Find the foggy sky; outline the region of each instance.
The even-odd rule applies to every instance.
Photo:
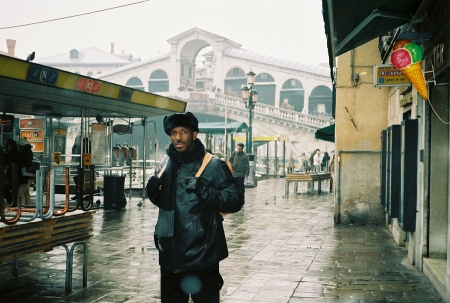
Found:
[[[170,51],[170,47],[167,40],[194,27],[223,36],[242,45],[242,48],[256,53],[313,64],[327,63],[328,59],[321,4],[322,0],[259,0],[255,1],[241,0],[153,0],[121,8],[58,21],[10,29],[0,29],[0,50],[7,52],[6,39],[17,39],[15,55],[24,60],[32,51],[36,51],[36,58],[42,58],[68,52],[74,48],[79,50],[95,47],[106,52],[110,52],[110,44],[114,41],[116,54],[124,51],[142,59]],[[79,0],[75,1],[47,0],[34,1],[24,0],[0,1],[0,28],[19,25],[80,14],[136,2],[140,0]]]

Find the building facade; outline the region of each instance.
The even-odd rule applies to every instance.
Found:
[[[429,278],[446,302],[450,302],[450,240],[449,157],[449,110],[450,106],[449,77],[450,4],[445,0],[427,1],[399,1],[384,3],[365,2],[367,12],[357,12],[352,9],[353,0],[343,4],[336,1],[324,1],[325,22],[328,27],[330,60],[335,60],[336,122],[336,164],[335,222],[341,224],[374,224],[388,227],[398,244],[407,248],[409,261],[420,269]],[[415,86],[402,84],[389,86],[380,85],[381,75],[376,66],[390,64],[393,43],[400,39],[407,39],[420,46],[423,51],[421,66],[426,81],[429,97],[426,101],[419,95]],[[361,24],[350,29],[338,20],[343,11],[341,5],[347,5],[346,18]],[[384,16],[397,16],[394,21],[382,18],[371,23],[372,17],[380,14]]]

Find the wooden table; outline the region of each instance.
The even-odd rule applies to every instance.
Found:
[[[298,194],[298,182],[306,182],[310,183],[310,194],[314,195],[314,182],[318,182],[318,194],[322,193],[321,192],[321,182],[324,180],[330,180],[331,178],[331,173],[305,174],[307,173],[287,173],[285,179],[285,195],[289,195],[289,184],[294,181],[294,194]]]

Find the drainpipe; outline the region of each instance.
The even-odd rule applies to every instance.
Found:
[[[334,215],[334,220],[335,224],[340,224],[341,222],[341,189],[340,184],[341,186],[340,178],[341,174],[340,169],[340,159],[341,153],[363,154],[370,153],[381,153],[380,149],[379,151],[373,150],[339,150],[337,154],[337,159],[335,159],[335,166],[337,163],[336,177],[337,183],[336,187],[337,193],[337,214]]]

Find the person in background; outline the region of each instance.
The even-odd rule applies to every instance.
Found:
[[[322,162],[322,158],[320,154],[320,150],[318,149],[316,149],[316,153],[314,154],[313,161],[313,173],[317,174],[318,173],[320,172],[320,167]]]
[[[236,150],[231,153],[229,160],[232,166],[234,179],[241,185],[242,192],[245,192],[244,182],[245,178],[247,178],[249,174],[249,160],[247,155],[244,151],[244,143],[238,143]]]
[[[5,176],[4,193],[4,197],[7,201],[10,206],[17,206],[17,201],[12,201],[13,191],[14,190],[12,186],[13,185],[13,181],[12,166],[16,166],[18,164],[19,154],[17,144],[14,139],[9,139],[5,146]],[[18,181],[19,171],[16,176],[15,184],[18,186]]]
[[[221,213],[236,213],[241,209],[244,203],[244,196],[239,186],[224,161],[214,156],[206,166],[199,177],[194,177],[202,165],[205,154],[205,148],[203,144],[197,137],[199,131],[197,118],[190,112],[167,115],[163,121],[164,130],[172,142],[166,152],[169,159],[160,176],[152,176],[146,186],[146,191],[151,202],[159,208],[159,212],[154,234],[155,245],[159,252],[159,261],[161,277],[161,287],[160,291],[162,303],[187,303],[189,299],[189,293],[194,303],[201,303],[205,302],[220,303],[220,290],[224,282],[219,271],[219,262],[228,257],[228,252],[224,230],[222,223],[223,219]]]
[[[303,152],[301,156],[298,159],[299,165],[300,169],[299,167],[300,172],[306,172],[306,171],[308,164],[308,160],[306,154]]]
[[[324,155],[322,159],[322,163],[321,165],[322,169],[321,170],[325,172],[328,172],[328,165],[330,160],[330,156],[329,156],[328,152],[324,152]]]
[[[309,170],[307,168],[307,172],[314,173],[314,157],[317,152],[317,149],[315,149],[310,155],[308,163],[309,165]]]
[[[23,175],[24,169],[32,165],[33,155],[32,148],[29,142],[24,138],[20,138],[17,142],[19,154],[18,162],[19,176],[20,174],[17,198],[20,199],[22,206],[31,206],[30,187],[31,184],[34,179],[34,177],[27,176]]]

